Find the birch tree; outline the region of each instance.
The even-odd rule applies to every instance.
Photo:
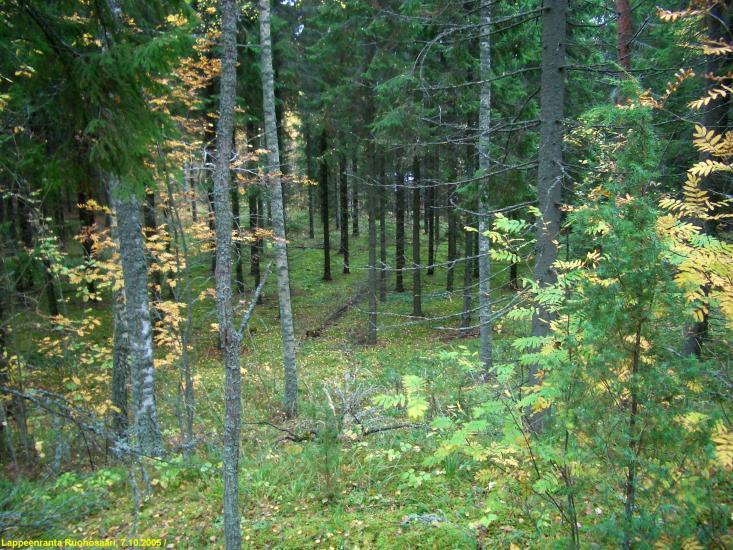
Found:
[[[297,412],[297,373],[295,353],[295,342],[291,300],[283,201],[282,200],[282,183],[280,173],[280,160],[277,136],[277,121],[276,117],[270,22],[271,16],[270,0],[259,0],[260,16],[261,63],[266,144],[268,151],[268,165],[271,196],[276,270],[281,332],[282,332],[285,386],[283,401],[284,410],[288,417],[294,417]]]
[[[162,455],[163,445],[158,419],[155,393],[154,350],[148,288],[147,263],[145,259],[139,201],[132,190],[121,189],[120,180],[116,175],[109,175],[109,183],[114,209],[117,219],[117,231],[123,273],[126,319],[129,338],[131,385],[131,399],[134,410],[134,439],[141,453],[153,456]]]
[[[479,276],[479,287],[480,361],[485,374],[492,369],[492,357],[491,284],[490,243],[489,239],[490,221],[488,191],[489,173],[491,165],[490,158],[490,128],[491,88],[490,80],[491,68],[491,58],[490,25],[491,21],[490,0],[481,0],[480,13],[481,22],[480,47],[480,79],[482,83],[480,92],[478,158],[481,177],[479,188],[478,237],[479,252],[478,256]]]

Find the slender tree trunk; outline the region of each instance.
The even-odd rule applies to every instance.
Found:
[[[512,290],[517,291],[520,289],[518,278],[518,262],[512,262],[510,266],[509,281],[508,287]],[[519,218],[516,211],[510,213],[509,217],[514,220],[518,220]]]
[[[404,292],[403,272],[405,261],[405,200],[406,194],[402,175],[398,170],[395,175],[396,195],[395,209],[396,225],[396,232],[395,236],[396,242],[396,256],[395,260],[396,276],[396,281],[395,292]]]
[[[369,271],[368,276],[369,306],[367,334],[367,345],[375,345],[377,341],[377,290],[378,282],[377,262],[376,207],[376,191],[374,185],[369,185],[367,189],[368,231],[368,251]],[[370,159],[372,168],[374,167],[375,161],[373,150],[373,145],[370,144]]]
[[[306,155],[306,169],[308,181],[307,191],[308,197],[308,235],[310,239],[315,239],[314,208],[314,196],[312,182],[315,182],[315,175],[313,165],[313,146],[311,134],[309,130],[306,134],[306,143],[305,147]]]
[[[132,401],[134,409],[134,435],[141,452],[147,455],[158,456],[163,452],[163,443],[158,420],[155,392],[153,353],[153,338],[148,291],[148,280],[138,199],[129,191],[120,188],[120,183],[116,175],[109,175],[110,191],[118,224],[117,231],[123,271],[126,317],[130,345]]]
[[[260,228],[266,228],[267,221],[265,205],[265,199],[261,190],[257,197],[257,226]],[[258,248],[258,256],[261,262],[264,255],[264,239],[261,238],[257,240]],[[269,208],[269,199],[267,202]]]
[[[339,253],[343,255],[343,274],[349,274],[349,232],[348,213],[347,162],[346,157],[342,154],[340,158],[340,181],[339,179],[340,189],[339,195],[340,203],[340,249]]]
[[[259,285],[260,277],[260,258],[259,249],[260,251],[259,239],[254,239],[250,247],[250,273],[254,279],[254,284],[255,288]],[[248,190],[249,224],[250,231],[252,235],[256,235],[258,227],[258,200],[253,187]]]
[[[285,124],[286,96],[286,88],[279,86],[274,89],[275,101],[275,111],[276,129],[280,162],[278,172],[282,176],[288,176],[291,172],[288,156],[289,151],[287,142],[288,134]],[[286,231],[287,233],[287,208],[288,190],[287,177],[281,177],[282,201]],[[273,52],[272,60],[273,68],[273,82],[279,82],[282,68],[280,56]]]
[[[491,67],[491,46],[489,33],[491,21],[490,0],[481,0],[480,12],[481,24],[480,55],[480,78],[482,82],[480,94],[478,151],[479,167],[482,178],[479,186],[478,213],[478,241],[479,291],[479,315],[480,331],[479,356],[485,376],[492,370],[492,323],[491,284],[490,242],[488,234],[490,229],[489,204],[489,173],[491,168],[490,149]]]
[[[509,284],[509,288],[516,291],[519,290],[518,273],[518,265],[515,261],[510,265]]]
[[[206,193],[208,209],[209,209],[208,216],[208,224],[210,233],[212,236],[212,243],[213,247],[211,251],[211,268],[212,274],[215,273],[216,265],[216,255],[215,232],[215,222],[216,208],[213,187],[208,178],[206,183],[207,187]],[[208,156],[211,153],[207,153]]]
[[[37,463],[38,458],[33,437],[28,427],[28,418],[24,399],[18,396],[14,396],[12,400],[12,409],[15,421],[18,428],[18,436],[24,461],[26,465],[32,466]],[[21,381],[19,389],[22,393],[25,390],[23,382]]]
[[[112,393],[111,400],[114,407],[112,422],[112,429],[120,440],[125,440],[127,436],[128,424],[128,395],[129,361],[130,350],[128,341],[129,337],[124,311],[124,295],[122,291],[115,291],[113,297],[113,352]]]
[[[120,441],[127,441],[129,424],[128,415],[128,383],[130,376],[130,358],[131,354],[127,319],[125,313],[125,298],[123,289],[113,290],[112,304],[113,322],[113,342],[112,365],[111,400],[115,409],[112,414],[112,429]],[[111,231],[113,239],[117,240],[117,220],[114,214],[111,221]]]
[[[48,258],[44,258],[43,262],[45,283],[45,287],[48,305],[49,313],[51,316],[55,316],[59,315],[59,306],[57,294],[56,283],[52,268],[51,262]]]
[[[631,359],[630,395],[628,433],[628,458],[625,488],[625,518],[626,522],[622,546],[624,550],[632,549],[633,518],[635,510],[636,487],[637,483],[636,472],[640,449],[640,436],[637,426],[637,419],[640,405],[636,378],[639,376],[639,370],[641,362],[641,344],[643,323],[639,321],[637,327],[634,346]]]
[[[213,182],[213,200],[215,215],[216,250],[215,255],[216,308],[219,325],[219,336],[224,356],[225,383],[224,391],[225,409],[222,459],[223,463],[224,497],[223,501],[225,546],[228,550],[241,549],[238,476],[241,421],[241,376],[239,355],[241,343],[233,319],[231,278],[232,218],[230,199],[230,166],[236,97],[236,78],[237,46],[236,30],[238,9],[236,0],[220,0],[219,7],[221,15],[221,68],[219,102],[219,116],[216,128],[216,155]]]
[[[162,289],[163,281],[162,274],[155,264],[156,260],[154,254],[147,248],[147,244],[150,239],[156,237],[158,233],[158,229],[155,209],[156,202],[155,191],[150,185],[146,185],[145,192],[145,200],[143,204],[143,229],[145,237],[146,251],[145,249],[148,266],[155,266],[155,269],[150,269],[153,284],[150,290],[151,313],[154,335],[160,334],[160,323],[162,319],[162,314],[158,307],[162,294]]]
[[[471,326],[472,294],[473,274],[472,263],[470,259],[473,252],[473,245],[472,232],[468,231],[464,231],[464,269],[463,292],[463,311],[461,319],[461,328],[465,330]]]
[[[145,194],[145,201],[143,205],[143,211],[144,233],[147,239],[157,235],[158,229],[156,215],[156,200],[155,191],[150,185],[146,185]],[[153,300],[159,300],[162,292],[161,286],[163,281],[160,270],[153,270],[152,275],[154,288],[152,294]],[[152,255],[149,260],[152,262]],[[156,320],[159,315],[155,315]]]
[[[61,201],[61,197],[57,197],[56,200],[57,201],[54,207],[54,213],[55,221],[59,237],[63,244],[66,239],[66,226],[64,210],[63,205]]]
[[[186,305],[186,317],[182,327],[180,336],[181,354],[179,366],[179,377],[183,379],[182,388],[179,382],[179,397],[181,397],[185,414],[185,420],[182,424],[182,436],[184,444],[184,454],[189,455],[193,449],[193,425],[195,414],[195,396],[189,351],[189,347],[191,339],[193,301],[191,284],[190,263],[187,240],[179,210],[176,203],[170,177],[166,177],[166,185],[171,215],[171,226],[174,230],[173,235],[176,243],[175,252],[177,273],[184,273],[183,300]],[[180,302],[179,295],[175,294],[174,299]],[[178,292],[180,284],[175,287],[174,293]],[[183,257],[179,257],[179,244]]]
[[[25,411],[25,404],[19,396],[14,395],[9,403],[7,411],[12,411],[13,418],[18,429],[18,437],[22,453],[23,463],[31,467],[35,464],[37,459],[35,445],[28,430],[28,423]],[[5,326],[7,320],[4,315],[4,304],[0,295],[0,385],[6,386],[10,377],[9,373],[11,366],[9,360],[11,356],[6,344],[7,332]],[[0,403],[0,429],[3,433],[5,446],[12,462],[16,463],[17,458],[15,453],[15,449],[7,420],[7,414],[4,404]],[[12,361],[17,367],[17,373],[14,380],[19,391],[24,392],[24,383],[19,360],[16,356]],[[13,302],[9,300],[10,310],[9,318],[13,318]]]
[[[3,462],[10,462],[17,468],[17,458],[9,426],[6,409],[3,402],[0,399],[0,458],[2,458]]]
[[[203,134],[204,143],[203,182],[206,193],[206,202],[208,210],[207,222],[211,236],[211,272],[215,275],[216,263],[215,236],[215,206],[212,173],[209,166],[214,158],[213,151],[215,146],[216,132],[212,119],[211,113],[204,111],[204,120],[205,124]],[[216,79],[211,79],[206,87],[204,91],[207,106],[214,104],[216,93]]]
[[[440,215],[443,204],[443,194],[441,185],[440,168],[440,147],[438,146],[435,151],[434,163],[434,183],[435,187],[433,197],[433,217],[434,239],[434,258],[437,257],[441,237],[440,224]]]
[[[333,201],[335,213],[334,226],[336,230],[340,230],[341,226],[341,212],[340,189],[340,160],[338,164],[331,169],[333,170],[331,179],[333,182]],[[340,246],[339,248],[338,254],[342,253]]]
[[[323,281],[331,281],[330,241],[329,218],[329,200],[328,177],[328,165],[326,157],[327,147],[327,132],[324,126],[321,134],[320,143],[320,181],[319,181],[321,205],[321,216],[323,228],[324,266]]]
[[[435,190],[433,182],[429,182],[426,192],[426,205],[425,212],[427,217],[428,253],[428,260],[427,275],[431,277],[434,273],[435,253],[435,232],[434,228],[435,218],[435,210],[434,206],[435,198]]]
[[[352,233],[354,237],[359,237],[359,188],[357,180],[357,153],[355,149],[352,156],[352,167],[351,190]]]
[[[93,212],[85,207],[89,198],[86,193],[80,191],[78,194],[79,214],[82,236],[82,245],[84,252],[85,261],[90,262],[93,260],[93,240],[91,236],[94,230],[95,220],[95,216]],[[87,290],[89,294],[95,294],[95,285],[93,281],[87,281]]]
[[[448,217],[448,252],[447,263],[448,261],[446,280],[446,288],[447,292],[453,292],[454,288],[454,281],[455,265],[457,257],[457,218],[454,206],[449,206]]]
[[[230,170],[230,182],[229,191],[230,195],[229,199],[232,205],[232,234],[234,237],[234,259],[236,268],[234,275],[235,287],[239,293],[244,293],[244,258],[242,252],[244,248],[242,241],[242,226],[241,207],[239,197],[239,181],[237,177],[232,175]],[[236,130],[232,130],[232,150],[234,154],[237,150],[236,135]]]
[[[280,160],[277,137],[277,120],[275,114],[275,90],[272,66],[272,47],[270,25],[270,0],[259,0],[260,10],[261,62],[265,127],[269,168],[272,172],[269,177],[272,200],[275,259],[277,274],[277,286],[281,329],[283,344],[284,376],[284,391],[283,404],[286,415],[291,418],[297,414],[297,373],[295,351],[295,341],[290,290],[284,210],[282,199],[282,186],[279,169]]]
[[[310,239],[315,239],[314,211],[314,202],[313,185],[308,185],[308,206],[309,232],[308,234]]]
[[[235,236],[234,245],[236,267],[235,276],[235,285],[239,293],[243,293],[245,288],[244,282],[243,249],[240,209],[240,201],[239,184],[236,177],[232,179],[230,190],[232,214],[232,231]]]
[[[474,279],[478,280],[479,274],[479,242],[477,237],[472,239],[473,245],[473,256],[472,260],[473,276]],[[473,228],[478,228],[478,217],[474,214],[471,218],[471,224]],[[474,201],[471,207],[472,211],[477,211],[478,201]]]
[[[565,61],[567,10],[567,0],[547,0],[543,14],[540,104],[540,135],[537,188],[540,217],[537,221],[536,258],[534,273],[535,280],[541,288],[556,282],[556,274],[552,267],[557,257],[557,242],[560,230],[563,175],[563,129],[565,86]],[[551,315],[540,303],[532,321],[532,336],[546,337],[550,332]],[[537,433],[543,431],[547,410],[537,414],[526,413],[530,429]],[[529,369],[529,386],[536,386],[539,382],[537,375],[539,367],[533,364]]]
[[[424,317],[421,306],[422,300],[420,244],[420,198],[421,188],[420,159],[416,154],[413,163],[413,226],[412,237],[413,299],[413,308],[412,315],[415,317]]]
[[[0,328],[0,385],[6,386],[8,384],[9,372],[8,358],[10,354],[6,353],[7,349],[6,344],[6,331],[7,321],[4,314],[5,310],[5,301],[9,294],[6,288],[0,287]],[[7,455],[13,465],[17,466],[17,459],[12,436],[8,422],[7,413],[4,402],[0,398],[0,456],[5,463]],[[4,222],[9,218],[9,214],[6,209],[8,203],[4,197],[0,197],[0,223]],[[0,239],[0,257],[4,257],[4,255],[8,250],[3,246],[4,242]],[[11,226],[13,221],[11,217]]]
[[[705,107],[703,118],[703,125],[708,131],[713,130],[718,134],[724,135],[728,128],[729,97],[722,96],[710,101]],[[688,323],[685,328],[685,333],[682,351],[684,355],[694,355],[700,358],[704,342],[708,337],[709,323],[709,313],[704,313],[701,320]],[[731,2],[727,0],[723,3],[718,3],[713,6],[706,18],[708,38],[712,43],[729,40],[729,30],[726,24]],[[720,75],[726,65],[730,60],[730,56],[716,55],[708,55],[706,62],[706,73],[712,75]],[[699,219],[693,219],[692,222],[708,234],[714,231],[713,224],[705,222]],[[711,184],[719,179],[718,174],[712,174],[703,180],[703,187],[709,189]],[[706,88],[707,92],[719,86],[719,82],[711,79],[707,83]],[[709,153],[701,153],[700,160],[710,159]],[[708,286],[703,286],[702,291],[704,295],[708,295]]]
[[[191,158],[187,165],[186,173],[190,198],[190,208],[192,221],[196,224],[198,220],[197,203],[197,183],[201,169],[195,169],[193,163],[193,158]]]
[[[379,290],[380,301],[385,302],[387,297],[387,248],[386,225],[386,212],[387,208],[386,201],[385,172],[385,166],[384,157],[380,154],[380,163],[379,186],[374,189],[379,195],[380,255],[380,277]]]

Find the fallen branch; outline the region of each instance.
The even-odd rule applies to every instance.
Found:
[[[364,430],[362,434],[363,436],[370,435],[377,433],[399,429],[408,428],[424,428],[427,426],[424,424],[408,423],[399,423],[390,425],[371,428]]]
[[[307,431],[300,435],[286,428],[274,424],[268,421],[259,421],[255,422],[243,422],[244,425],[252,425],[267,426],[283,433],[288,434],[285,437],[280,439],[279,441],[287,440],[295,442],[309,441],[313,439],[318,435],[318,431],[312,429]]]
[[[268,421],[256,421],[254,422],[242,422],[246,425],[267,426],[285,434],[287,434],[277,442],[284,441],[300,442],[309,441],[313,441],[321,433],[315,429],[309,429],[299,434],[289,429],[272,423]],[[426,428],[426,424],[406,423],[398,423],[394,424],[364,429],[362,425],[362,437],[374,434],[398,429],[409,428]]]

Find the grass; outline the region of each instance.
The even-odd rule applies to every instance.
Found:
[[[264,304],[256,308],[242,354],[244,418],[240,479],[244,545],[253,548],[476,548],[479,534],[468,526],[481,515],[481,495],[474,490],[471,477],[458,461],[448,462],[441,471],[424,464],[434,444],[425,430],[394,430],[355,440],[323,436],[307,442],[277,442],[282,433],[256,422],[270,421],[296,431],[308,425],[328,426],[331,418],[323,387],[342,383],[347,373],[355,373],[360,383],[384,393],[398,387],[402,376],[411,373],[432,378],[437,392],[460,376],[438,358],[438,352],[464,346],[470,351],[477,350],[476,338],[458,338],[456,333],[439,327],[457,327],[458,317],[437,321],[411,319],[411,272],[405,274],[406,293],[390,293],[386,302],[379,304],[379,343],[373,347],[362,346],[366,324],[366,300],[360,301],[313,339],[305,337],[306,330],[320,329],[329,314],[350,299],[366,280],[367,246],[364,226],[360,239],[351,237],[352,275],[341,275],[341,256],[332,254],[333,282],[322,282],[322,252],[314,242],[291,228],[290,270],[298,350],[300,419],[287,425],[280,416],[281,350],[274,273],[266,286]],[[211,299],[195,305],[192,356],[196,377],[196,435],[202,442],[189,460],[148,464],[153,490],[142,502],[137,532],[140,537],[162,538],[177,548],[221,547],[222,522],[219,446],[223,414],[222,392],[223,372],[211,324],[216,321]],[[68,487],[52,476],[23,482],[24,491],[14,491],[4,508],[25,510],[30,518],[55,509],[58,514],[11,535],[42,537],[75,534],[79,537],[105,538],[129,533],[134,509],[125,469],[112,465],[67,475]],[[455,274],[457,293],[445,294],[445,269],[438,268],[432,278],[423,274],[423,310],[427,317],[443,317],[461,312],[462,267]],[[158,405],[166,439],[173,442],[178,437],[175,413],[177,375],[173,368],[158,370]],[[195,295],[213,285],[208,254],[201,254],[191,263]],[[89,341],[107,342],[112,332],[108,304],[97,304],[91,313],[102,322]],[[16,345],[30,351],[39,333],[19,330]],[[438,514],[446,519],[436,523],[409,520],[410,515]],[[64,508],[80,499],[93,503],[72,513]],[[294,210],[291,227],[305,227],[303,215]],[[445,394],[433,396],[437,407],[451,406]],[[446,241],[442,239],[436,261],[446,261]],[[39,323],[32,313],[23,315],[21,324]],[[501,359],[505,344],[500,334],[495,344]],[[79,303],[70,314],[83,315]],[[390,273],[390,291],[394,284],[394,273]],[[523,327],[505,327],[510,333]]]

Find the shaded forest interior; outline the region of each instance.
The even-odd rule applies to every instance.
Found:
[[[70,539],[88,547],[247,548],[733,548],[733,431],[730,407],[733,384],[733,130],[733,6],[730,0],[638,0],[146,0],[6,0],[0,6],[0,536],[10,546]]]

